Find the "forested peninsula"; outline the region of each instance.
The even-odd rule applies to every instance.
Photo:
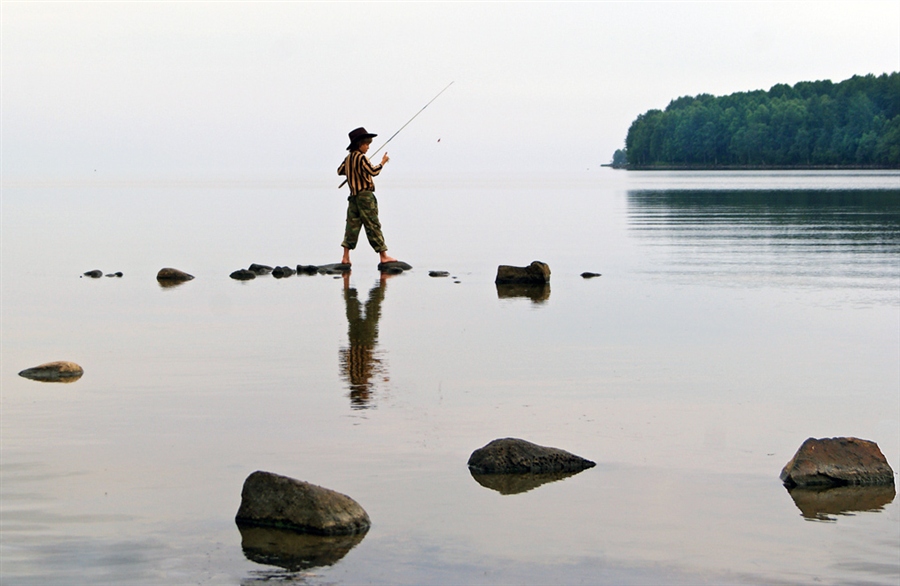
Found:
[[[835,84],[829,80],[801,82],[794,85],[778,84],[770,89],[736,93],[718,97],[707,94],[681,97],[671,101],[665,110],[650,110],[638,116],[628,130],[625,149],[616,151],[611,166],[633,169],[828,168],[900,168],[900,73],[856,76]]]

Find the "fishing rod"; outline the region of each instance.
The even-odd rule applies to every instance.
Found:
[[[433,102],[451,86],[456,82],[451,82],[427,103],[410,119],[386,141],[368,157],[370,160],[390,142],[395,137]],[[346,178],[339,186],[339,189],[343,187],[347,182]]]

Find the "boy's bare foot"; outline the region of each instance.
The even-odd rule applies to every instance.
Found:
[[[380,263],[397,262],[397,259],[389,256],[385,254],[381,254],[380,259]]]

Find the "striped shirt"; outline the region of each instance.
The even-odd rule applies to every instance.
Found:
[[[356,195],[362,191],[370,191],[374,192],[375,188],[373,180],[373,177],[378,175],[382,169],[382,165],[373,166],[363,153],[355,150],[350,152],[339,167],[337,171],[338,175],[345,175],[350,189],[351,195]]]

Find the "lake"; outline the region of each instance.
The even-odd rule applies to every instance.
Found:
[[[361,238],[350,278],[321,275],[237,282],[227,275],[252,263],[292,266],[338,262],[346,200],[333,181],[91,181],[6,183],[2,195],[2,462],[0,466],[0,576],[5,584],[455,584],[464,583],[723,584],[886,584],[900,582],[900,508],[893,489],[806,496],[787,492],[777,475],[807,437],[853,436],[876,441],[896,472],[900,463],[900,172],[629,172],[601,169],[578,178],[538,177],[517,180],[413,181],[386,174],[378,183],[381,217],[390,251],[415,269],[381,279],[375,254]],[[369,532],[316,557],[303,537],[243,534],[234,522],[245,477],[264,469],[333,489],[357,499],[373,520]],[[564,449],[597,462],[596,467],[566,478],[504,490],[478,483],[465,466],[471,451],[504,436]],[[527,265],[537,259],[553,271],[549,288],[524,292],[499,290],[493,283],[498,264]],[[83,365],[85,376],[70,384],[39,383],[17,376],[19,371],[55,359]],[[162,267],[177,267],[197,277],[179,287],[159,287],[154,275]],[[91,269],[124,273],[122,278],[81,278]]]

